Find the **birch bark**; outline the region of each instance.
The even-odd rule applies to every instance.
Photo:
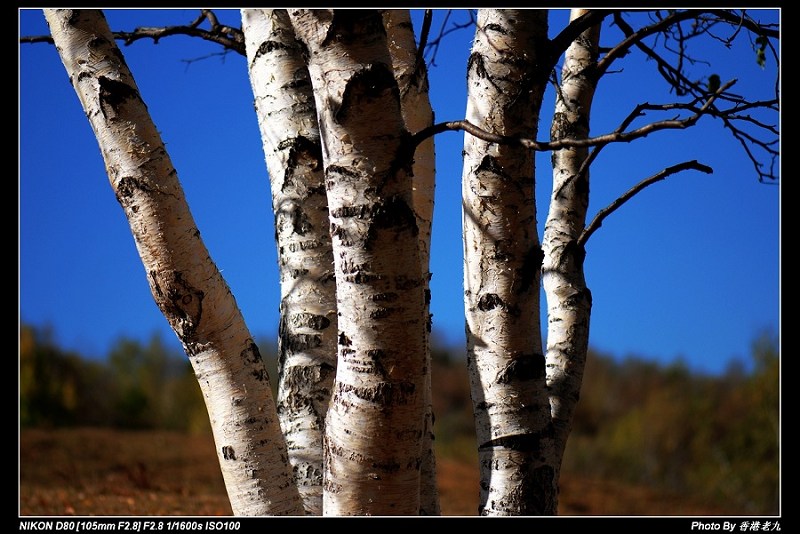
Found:
[[[266,368],[229,288],[206,250],[188,207],[176,173],[129,70],[100,10],[44,9],[57,50],[97,138],[111,184],[127,218],[155,301],[184,346],[204,395],[223,477],[235,515],[284,515],[304,513],[288,464],[286,446],[279,426]]]
[[[434,116],[429,97],[427,71],[424,60],[419,55],[409,10],[386,10],[383,14],[395,77],[399,86],[402,114],[407,130],[413,134],[433,124]],[[419,230],[420,259],[422,271],[426,276],[425,298],[426,308],[425,314],[429,317],[426,334],[430,334],[432,316],[429,312],[430,294],[429,281],[431,277],[430,268],[430,250],[434,201],[435,177],[435,150],[434,139],[431,135],[415,149],[413,164],[413,207]],[[426,367],[425,378],[426,382],[425,391],[426,398],[425,431],[422,444],[424,457],[421,468],[420,515],[441,515],[437,484],[434,442],[434,417],[431,394],[431,369],[429,335],[425,341]]]
[[[242,18],[249,72],[272,191],[281,293],[279,339],[278,415],[287,441],[290,463],[308,515],[322,515],[323,446],[324,422],[335,376],[337,327],[335,282],[320,138],[309,74],[302,53],[302,46],[296,39],[286,10],[243,9]]]
[[[338,321],[338,359],[334,391],[326,422],[324,491],[324,515],[416,515],[420,508],[419,491],[424,427],[425,345],[427,322],[424,300],[426,279],[422,271],[418,245],[419,233],[412,200],[410,135],[405,131],[398,91],[380,12],[371,10],[289,10],[296,35],[306,46],[322,141],[336,278]]]
[[[554,514],[557,497],[557,480],[552,466],[547,463],[547,451],[552,445],[539,316],[540,274],[542,255],[537,234],[533,153],[525,148],[490,143],[465,133],[462,201],[465,269],[464,275],[468,363],[478,445],[480,472],[479,515],[529,515]],[[476,33],[468,68],[468,89],[467,120],[491,133],[536,138],[539,114],[547,75],[536,68],[547,39],[547,12],[543,10],[501,10],[485,9],[478,12]]]
[[[587,148],[570,148],[553,152],[553,191],[543,237],[543,285],[547,299],[548,317],[547,350],[547,379],[550,396],[555,443],[553,464],[560,472],[560,465],[572,424],[574,410],[578,402],[588,347],[590,318],[592,299],[584,277],[585,250],[576,243],[584,227],[589,198],[589,172],[580,168],[588,155]],[[588,138],[591,106],[597,80],[592,68],[597,62],[600,25],[587,29],[565,52],[561,84],[556,96],[555,112],[551,128],[551,140],[568,138],[579,139]],[[583,14],[585,10],[572,9],[571,21]]]

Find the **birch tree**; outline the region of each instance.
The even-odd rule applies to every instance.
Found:
[[[434,417],[431,395],[431,382],[430,341],[431,319],[428,307],[430,300],[430,253],[433,218],[435,178],[435,158],[434,137],[423,139],[415,148],[412,163],[412,203],[419,233],[418,241],[422,273],[425,279],[425,300],[427,321],[425,345],[425,424],[422,447],[423,461],[421,468],[420,515],[440,515],[436,473],[436,466],[434,444]],[[421,51],[417,47],[415,34],[409,10],[384,10],[383,17],[394,73],[400,93],[401,112],[408,132],[418,132],[433,125],[434,116],[429,97],[427,70]]]
[[[556,512],[557,482],[546,455],[550,420],[545,385],[545,366],[539,324],[539,303],[541,255],[536,222],[533,152],[523,147],[489,142],[466,133],[464,145],[463,187],[464,285],[468,360],[480,469],[480,515],[534,515]],[[466,120],[484,130],[510,137],[536,137],[539,113],[548,73],[538,70],[547,37],[547,13],[543,10],[480,10],[477,19],[475,40],[469,60]]]
[[[701,118],[715,119],[742,146],[761,181],[775,181],[778,129],[756,113],[778,114],[778,83],[773,98],[749,100],[729,91],[736,80],[692,80],[683,69],[691,60],[685,42],[720,27],[734,27],[730,41],[745,32],[752,35],[759,63],[774,50],[777,29],[757,24],[744,13],[726,10],[657,10],[648,22],[635,27],[618,11],[573,10],[568,25],[549,39],[547,10],[479,9],[467,73],[468,103],[464,119],[435,124],[427,95],[427,76],[406,10],[242,10],[242,30],[219,25],[209,10],[187,27],[112,34],[99,10],[49,10],[45,12],[54,42],[98,140],[112,186],[128,220],[155,301],[185,348],[205,397],[224,480],[236,515],[408,515],[440,513],[435,483],[429,350],[429,264],[434,182],[433,136],[452,130],[465,131],[462,185],[467,349],[481,479],[480,515],[557,514],[561,463],[579,396],[589,339],[591,296],[583,271],[587,241],[609,215],[649,185],[681,171],[712,172],[699,161],[682,161],[645,179],[587,220],[590,166],[609,144],[632,142],[664,130],[692,128]],[[158,38],[179,33],[202,37],[245,56],[271,185],[281,285],[280,366],[277,403],[273,400],[265,367],[234,299],[203,244],[166,151],[114,39]],[[589,133],[594,88],[615,62],[635,50],[651,59],[677,99],[667,104],[638,103],[612,132]],[[534,153],[552,152],[553,187],[543,237],[537,236]],[[555,85],[555,111],[548,141],[536,139],[546,83]],[[610,19],[623,36],[614,46],[600,47],[600,26]],[[678,44],[672,63],[645,41],[653,35]],[[547,296],[547,348],[543,350],[539,312],[539,287]],[[661,114],[668,117],[633,126],[637,118]],[[200,30],[202,20],[211,21],[212,30]],[[554,73],[563,56],[560,81]]]
[[[590,291],[586,284],[583,269],[585,250],[578,240],[584,228],[589,199],[588,148],[577,146],[555,151],[552,158],[553,170],[553,188],[543,238],[542,282],[547,298],[547,388],[550,400],[555,476],[557,480],[576,405],[579,399],[589,340],[589,326],[592,300]],[[565,53],[560,86],[555,96],[556,100],[550,136],[553,141],[588,138],[593,94],[597,81],[595,68],[598,57],[600,26],[596,25],[586,30],[570,44]],[[585,14],[585,10],[573,9],[569,20],[573,20]]]
[[[202,389],[214,436],[219,463],[235,515],[289,515],[303,512],[298,491],[288,466],[286,444],[278,422],[266,368],[234,298],[203,243],[163,143],[100,10],[49,9],[44,11],[57,49],[99,143],[112,188],[127,217],[155,301],[181,341]]]
[[[271,185],[281,290],[279,341],[278,415],[287,441],[290,463],[308,515],[322,515],[322,499],[324,422],[333,386],[336,367],[337,312],[335,282],[320,138],[311,84],[300,44],[296,39],[287,13],[283,10],[242,9],[242,29],[245,39],[249,72]]]
[[[247,10],[242,10],[242,27],[248,58],[250,75],[272,184],[282,289],[278,407],[298,485],[303,493],[307,512],[318,516],[322,511],[322,450],[324,424],[336,363],[335,337],[336,311],[332,254],[327,226],[328,215],[316,113],[307,68],[286,10]],[[394,71],[400,86],[404,121],[415,131],[432,124],[432,113],[428,99],[424,62],[419,62],[409,12],[390,9],[383,14],[391,49]],[[418,148],[414,163],[415,186],[412,195],[415,214],[421,231],[421,266],[427,274],[433,201],[433,141],[431,137]],[[439,513],[435,475],[435,460],[432,445],[432,418],[429,382],[425,388],[427,399],[424,476],[422,515],[435,515]],[[430,375],[428,363],[426,375],[428,383]]]
[[[413,154],[401,112],[400,97],[381,15],[378,11],[289,10],[296,34],[306,47],[322,140],[336,279],[337,307],[339,316],[338,363],[334,391],[326,422],[324,500],[325,515],[416,515],[419,511],[419,492],[424,422],[427,320],[424,301],[425,278],[417,244],[419,232],[414,211],[411,182]]]

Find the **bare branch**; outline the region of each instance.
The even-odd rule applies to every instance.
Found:
[[[54,42],[52,37],[48,35],[42,36],[24,36],[20,37],[20,43],[23,44],[44,43],[53,44]]]
[[[614,201],[608,206],[600,210],[595,216],[591,222],[583,231],[577,241],[578,247],[585,247],[586,242],[593,233],[602,226],[602,222],[612,213],[618,209],[625,203],[638,193],[648,186],[660,181],[673,174],[686,170],[694,169],[709,174],[713,174],[713,169],[694,160],[669,167],[650,177],[643,180]]]
[[[199,17],[187,25],[160,27],[141,27],[129,32],[123,31],[113,32],[114,39],[121,41],[126,46],[143,39],[152,39],[156,45],[162,38],[174,35],[183,35],[200,38],[220,45],[229,50],[245,56],[245,48],[243,35],[241,29],[220,24],[213,11],[204,9]],[[30,36],[20,38],[20,43],[54,43],[51,36]],[[198,26],[206,19],[212,27],[208,30],[203,29]]]
[[[660,20],[656,23],[639,29],[635,31],[624,20],[622,12],[613,12],[614,23],[621,28],[626,36],[622,41],[608,51],[604,58],[598,62],[597,68],[598,76],[600,76],[607,71],[615,60],[627,55],[631,48],[635,46],[647,37],[662,32],[671,26],[698,16],[697,12],[691,12],[685,11],[674,13]]]
[[[451,121],[435,124],[418,132],[412,136],[412,146],[416,146],[428,137],[447,131],[464,131],[487,142],[522,146],[537,151],[548,151],[576,147],[591,147],[616,142],[630,142],[636,139],[644,137],[656,131],[670,129],[683,129],[693,126],[702,116],[710,114],[709,109],[718,95],[734,84],[737,80],[732,80],[721,86],[719,91],[711,96],[702,107],[696,109],[694,114],[683,119],[678,118],[654,122],[627,132],[623,131],[635,118],[643,115],[643,110],[650,109],[669,109],[668,105],[658,107],[647,103],[638,105],[618,129],[611,133],[589,138],[581,139],[566,138],[549,142],[534,140],[517,136],[500,135],[485,131],[466,120]]]
[[[453,23],[453,27],[447,28],[447,24],[449,20],[453,10],[448,10],[440,27],[439,34],[436,38],[426,44],[425,53],[427,53],[428,49],[432,50],[432,54],[430,60],[430,65],[435,66],[436,55],[444,37],[450,33],[456,31],[474,26],[476,23],[475,16],[473,10],[467,9],[466,11],[469,16],[469,21],[465,23]]]
[[[712,10],[711,12],[720,19],[743,27],[754,33],[770,38],[776,39],[780,39],[780,33],[778,29],[774,29],[769,25],[758,24],[750,18],[745,16],[745,12],[743,11],[742,15],[737,15],[725,10]]]
[[[423,24],[421,30],[420,37],[415,64],[416,65],[415,70],[419,70],[424,60],[424,53],[427,46],[427,43],[432,22],[432,17],[433,13],[431,9],[426,9],[424,13]]]
[[[573,20],[556,36],[550,42],[550,49],[552,56],[553,64],[548,70],[553,67],[557,59],[570,45],[575,40],[585,31],[591,27],[602,23],[604,19],[617,13],[617,10],[605,10],[591,9],[579,17]]]
[[[656,12],[659,17],[653,25],[635,30],[627,23],[621,13],[615,13],[614,22],[627,37],[610,51],[598,65],[598,73],[604,72],[613,60],[627,52],[634,45],[656,64],[657,70],[678,96],[690,94],[697,100],[703,99],[713,89],[699,82],[690,80],[683,72],[685,63],[698,63],[695,59],[689,56],[685,45],[688,39],[704,35],[720,40],[727,47],[744,29],[764,39],[779,39],[779,31],[771,25],[760,24],[748,16],[745,11],[738,13],[728,10],[711,10],[705,11],[690,10],[680,12],[671,10],[665,18]],[[776,80],[774,100],[747,103],[741,96],[719,90],[716,104],[712,106],[709,114],[720,119],[725,127],[739,143],[750,160],[761,182],[776,181],[775,165],[779,154],[777,148],[778,128],[741,112],[747,108],[778,112],[778,84]],[[666,42],[662,45],[665,50],[674,54],[677,58],[674,65],[649,46],[643,44],[643,37],[662,33],[665,39],[675,39],[678,48],[672,49]],[[711,28],[720,24],[733,27],[733,33],[725,38],[714,35]],[[771,42],[761,41],[761,51],[765,50],[768,45],[775,59],[779,61]],[[772,160],[766,168],[756,152],[764,153]],[[692,29],[684,32],[681,22],[692,19]],[[762,135],[755,135],[745,130],[747,126],[761,131]],[[733,104],[729,110],[719,110],[718,107],[727,103]]]
[[[725,128],[729,130],[733,136],[740,144],[748,157],[751,161],[761,182],[777,179],[774,169],[774,163],[779,154],[777,150],[771,148],[778,140],[769,141],[760,139],[744,131],[741,127],[737,126],[737,122],[746,122],[777,137],[779,132],[776,127],[766,125],[747,115],[740,115],[736,113],[744,108],[778,110],[778,99],[747,103],[740,96],[718,91],[720,103],[729,102],[734,103],[734,107],[727,111],[721,112],[714,105],[710,114],[721,119]],[[635,45],[657,63],[659,71],[676,90],[680,94],[690,93],[697,96],[706,94],[706,90],[684,76],[680,68],[675,68],[652,49],[639,42]],[[763,170],[763,165],[751,147],[757,147],[766,152],[773,159],[768,171]],[[620,19],[619,25],[627,34],[633,30]]]
[[[210,53],[206,55],[190,59],[181,59],[180,61],[186,65],[186,70],[193,63],[203,61],[210,58],[215,57],[220,57],[224,63],[225,58],[231,50],[229,49],[222,50],[224,51]]]
[[[699,61],[688,55],[686,43],[689,39],[702,36],[707,36],[721,41],[728,48],[743,27],[760,37],[767,38],[778,38],[778,32],[767,25],[762,25],[745,16],[744,11],[740,16],[727,11],[715,10],[707,11],[689,10],[681,12],[673,12],[668,16],[660,19],[653,25],[635,30],[627,23],[621,12],[614,14],[614,23],[627,37],[598,64],[598,71],[602,73],[614,59],[627,52],[630,47],[635,46],[656,64],[657,70],[679,96],[690,94],[694,96],[704,95],[710,92],[707,88],[695,81],[690,80],[684,73],[684,63],[695,64]],[[643,39],[654,34],[663,35],[665,39],[674,39],[677,43],[677,50],[673,49],[666,43],[661,46],[667,51],[677,56],[677,66],[673,65],[651,47],[644,44]],[[712,32],[712,27],[719,24],[735,27],[733,34],[726,38],[715,36]],[[684,32],[681,22],[692,20],[692,31]],[[738,95],[721,95],[721,100],[735,100]],[[770,42],[770,47],[777,59]]]
[[[664,32],[671,27],[678,25],[683,21],[695,19],[702,15],[703,11],[683,11],[672,13],[651,25],[635,30],[626,22],[622,12],[614,12],[614,22],[622,31],[626,37],[605,56],[598,64],[598,74],[602,75],[615,60],[627,54],[632,47],[638,47],[646,53],[651,50],[643,44],[643,40],[647,37]],[[676,82],[672,77],[666,75],[665,72],[675,75],[675,72],[680,73],[665,61],[656,55],[656,59],[659,70],[668,82],[674,87]],[[689,81],[681,77],[681,81]],[[679,95],[684,93],[678,91]],[[665,67],[667,71],[662,71]]]

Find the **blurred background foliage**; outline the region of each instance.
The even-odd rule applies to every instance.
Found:
[[[743,515],[773,515],[779,513],[780,463],[780,368],[778,335],[766,331],[753,340],[750,365],[734,362],[723,375],[713,376],[692,373],[681,361],[667,366],[632,357],[623,359],[590,352],[579,402],[562,472],[651,486],[739,509]],[[154,335],[147,343],[121,338],[103,360],[89,359],[57,347],[51,330],[22,324],[19,332],[19,421],[22,430],[33,427],[109,427],[132,430],[161,429],[198,434],[211,432],[202,396],[186,356],[168,348],[160,337]],[[436,445],[437,454],[478,465],[464,350],[435,343],[432,351]],[[274,340],[262,339],[257,341],[275,385],[277,345]]]

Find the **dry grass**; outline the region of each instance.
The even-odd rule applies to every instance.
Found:
[[[64,429],[54,430],[31,429],[22,431],[20,442],[20,491],[19,514],[25,516],[223,516],[231,513],[210,435],[190,436],[162,431],[127,432],[104,429]],[[642,487],[633,487],[609,481],[585,479],[566,474],[562,478],[560,515],[722,515],[722,511],[673,495],[667,495]],[[476,514],[478,499],[478,474],[475,465],[442,457],[437,462],[442,513],[449,516],[471,516]]]

